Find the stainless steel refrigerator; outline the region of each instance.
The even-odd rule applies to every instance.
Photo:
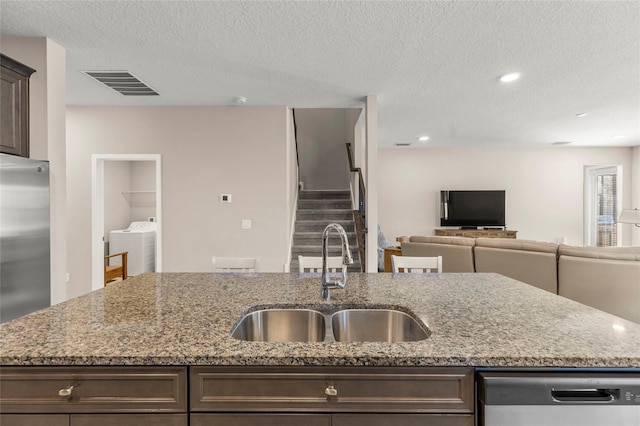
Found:
[[[0,322],[4,322],[43,308],[50,306],[50,205],[49,182],[49,162],[40,160],[36,160],[0,153]]]

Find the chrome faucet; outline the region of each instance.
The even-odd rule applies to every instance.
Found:
[[[342,289],[345,287],[347,279],[347,265],[352,264],[353,260],[349,246],[347,234],[342,226],[335,223],[330,223],[324,230],[322,236],[322,266],[321,289],[321,295],[323,299],[330,300],[330,290],[335,288]],[[341,239],[342,253],[342,282],[338,279],[332,280],[329,278],[328,257],[328,240],[329,232],[332,228],[337,231]]]

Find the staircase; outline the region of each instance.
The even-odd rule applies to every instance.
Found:
[[[331,223],[338,223],[344,228],[347,234],[354,263],[348,267],[348,272],[361,272],[360,257],[356,237],[352,203],[349,191],[321,190],[303,190],[298,193],[297,212],[291,263],[290,268],[291,272],[299,272],[298,256],[322,256],[322,234],[327,225]],[[328,248],[329,256],[341,256],[341,241],[336,231],[330,231],[328,242]]]

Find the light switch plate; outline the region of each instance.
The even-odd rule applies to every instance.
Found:
[[[252,229],[252,220],[250,219],[243,219],[242,222],[242,229]]]

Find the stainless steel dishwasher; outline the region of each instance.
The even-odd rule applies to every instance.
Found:
[[[629,373],[575,372],[480,372],[478,378],[478,426],[640,426],[640,372]]]

